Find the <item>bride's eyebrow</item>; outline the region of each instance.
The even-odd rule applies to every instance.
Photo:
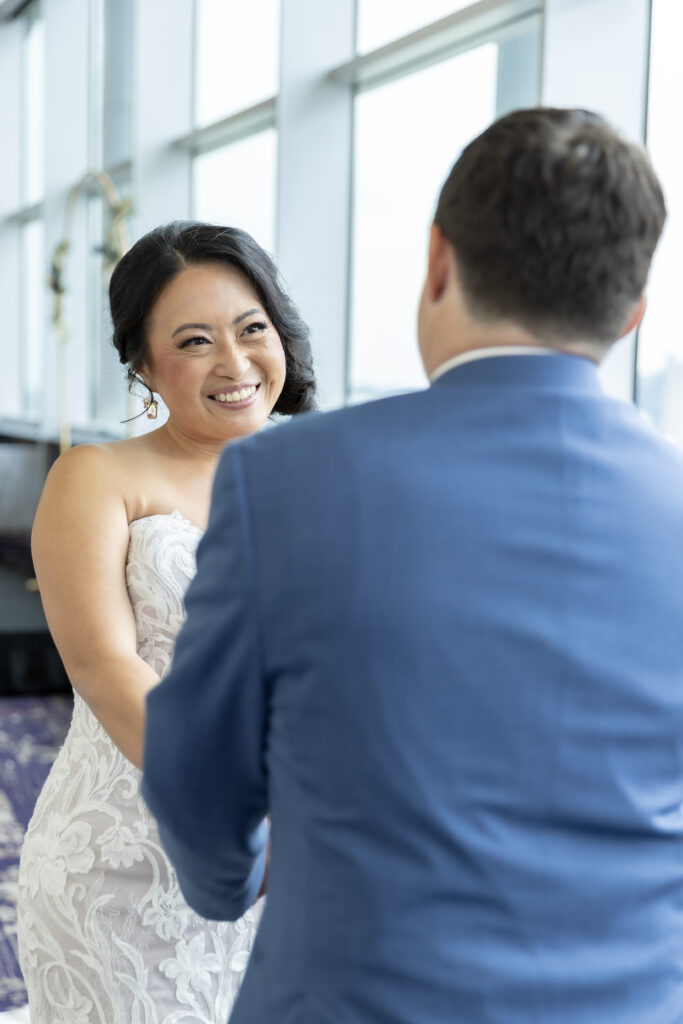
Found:
[[[205,323],[192,322],[183,324],[176,328],[172,333],[171,337],[175,337],[178,334],[187,329],[199,329],[209,331],[213,330],[213,326]],[[232,325],[236,326],[251,315],[257,314],[263,316],[264,314],[261,308],[255,307],[240,314],[232,320]]]
[[[254,307],[242,313],[233,320],[232,323],[233,326],[237,326],[241,322],[248,317],[254,314],[264,315],[262,310],[258,307]]]
[[[210,331],[212,329],[211,325],[203,323],[187,323],[181,325],[174,330],[171,337],[174,337],[178,334],[187,329],[198,329]]]

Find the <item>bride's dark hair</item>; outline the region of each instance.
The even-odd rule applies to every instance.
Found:
[[[277,267],[268,253],[246,232],[238,228],[188,221],[176,221],[152,230],[135,243],[116,265],[110,281],[109,297],[113,328],[113,342],[122,363],[126,365],[129,384],[138,382],[137,371],[146,361],[148,319],[157,298],[164,287],[185,267],[211,263],[223,264],[238,269],[251,282],[282,342],[286,364],[285,384],[273,411],[287,416],[315,408],[316,383],[312,363],[309,329],[283,287]]]

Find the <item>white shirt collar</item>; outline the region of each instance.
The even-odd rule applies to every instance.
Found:
[[[542,356],[562,354],[556,349],[539,346],[528,346],[504,345],[469,350],[449,359],[437,367],[429,377],[431,383],[455,367],[468,362],[486,358],[503,356],[536,355]]]

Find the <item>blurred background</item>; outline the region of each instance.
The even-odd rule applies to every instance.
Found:
[[[4,1022],[27,1021],[23,983],[16,959],[15,881],[21,841],[37,794],[69,724],[69,685],[47,631],[31,563],[29,533],[44,478],[59,449],[73,443],[114,439],[158,425],[143,418],[122,422],[142,410],[142,396],[130,396],[111,345],[106,296],[109,272],[126,247],[150,228],[173,219],[194,218],[241,226],[275,254],[289,289],[311,326],[324,409],[426,386],[415,341],[415,314],[425,262],[428,230],[440,186],[463,146],[499,114],[535,104],[590,107],[648,146],[667,195],[670,216],[654,265],[644,326],[616,347],[601,372],[608,391],[638,406],[673,443],[683,444],[683,344],[678,297],[683,266],[683,136],[681,131],[683,7],[681,0],[250,0],[0,0],[0,711],[0,1016]]]
[[[108,274],[121,251],[149,228],[171,219],[188,217],[241,225],[273,253],[312,330],[324,408],[426,385],[415,345],[415,311],[422,280],[428,228],[439,187],[462,147],[500,113],[536,103],[587,106],[605,115],[626,134],[647,143],[667,194],[671,214],[652,274],[648,311],[643,328],[616,349],[602,372],[607,389],[639,404],[661,432],[683,443],[683,350],[677,298],[683,255],[683,144],[680,131],[682,4],[674,0],[248,0],[0,0],[0,310],[0,691],[64,685],[46,639],[38,595],[32,591],[28,534],[46,470],[62,444],[119,437],[151,426],[145,418],[121,423],[142,408],[140,397],[130,397],[110,342],[106,297]]]

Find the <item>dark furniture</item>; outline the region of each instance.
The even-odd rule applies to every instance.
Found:
[[[34,513],[47,470],[56,453],[55,446],[17,441],[0,438],[0,696],[67,693],[70,687],[59,656],[50,636],[35,582],[30,550],[30,531]]]

